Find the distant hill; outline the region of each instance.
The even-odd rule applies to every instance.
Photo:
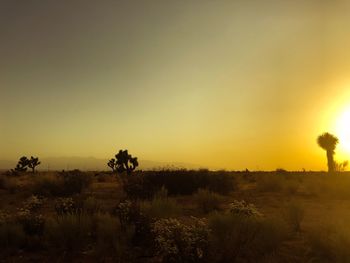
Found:
[[[97,170],[95,171],[104,170],[109,170],[109,167],[106,165],[108,160],[106,159],[100,159],[92,157],[52,157],[48,158],[44,158],[40,159],[42,164],[38,167],[38,170],[70,170],[74,169],[87,170]],[[160,162],[145,160],[139,160],[139,169],[148,170],[152,169],[171,168],[176,168],[197,169],[203,166],[193,164],[176,162]],[[6,170],[14,168],[17,162],[10,160],[0,160],[0,170]]]

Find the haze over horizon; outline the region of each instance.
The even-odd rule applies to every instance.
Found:
[[[112,158],[118,149],[128,149],[131,154],[141,159],[162,162],[177,162],[229,169],[273,170],[279,167],[291,170],[326,170],[325,153],[316,143],[316,137],[327,130],[340,138],[336,159],[340,161],[350,158],[350,115],[342,114],[350,111],[350,53],[348,48],[350,43],[350,3],[346,1],[242,1],[67,1],[26,1],[0,0],[0,160],[16,160],[23,155],[45,158],[57,156],[91,156],[101,159]]]

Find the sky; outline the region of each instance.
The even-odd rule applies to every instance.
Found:
[[[182,162],[196,164],[210,168],[265,170],[280,168],[295,170],[326,170],[325,152],[316,145],[316,137],[326,131],[341,135],[336,160],[350,159],[350,118],[340,117],[350,110],[350,48],[350,3],[345,1],[308,1],[252,0],[220,1],[191,0],[181,1],[152,0],[144,1],[34,0],[30,1],[0,0],[0,159],[14,160],[23,155],[44,157],[71,156],[106,158],[112,157],[120,149],[126,149],[141,159],[165,162]]]

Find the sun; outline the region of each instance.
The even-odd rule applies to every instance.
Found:
[[[345,152],[349,154],[350,154],[350,106],[349,106],[340,114],[336,121],[335,126],[335,134],[339,139],[339,148]]]

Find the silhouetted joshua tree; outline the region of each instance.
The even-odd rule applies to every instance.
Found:
[[[115,155],[115,159],[111,159],[108,163],[108,166],[112,168],[114,172],[115,171],[118,171],[116,172],[121,173],[125,172],[128,174],[126,175],[131,175],[132,171],[134,171],[138,165],[138,161],[136,157],[132,157],[128,152],[127,150],[120,150],[118,154]]]
[[[41,164],[41,162],[40,162],[38,157],[36,158],[32,156],[31,155],[31,159],[27,160],[29,161],[28,163],[28,167],[32,169],[32,173],[35,173],[35,167]]]
[[[20,158],[14,170],[14,171],[19,172],[23,172],[27,171],[27,167],[30,161],[29,160],[27,157],[24,156]]]
[[[328,171],[329,173],[333,173],[335,170],[335,166],[334,155],[336,147],[339,141],[338,138],[333,135],[329,133],[325,133],[321,135],[320,135],[317,140],[319,146],[326,151],[327,155]]]
[[[107,164],[112,170],[112,172],[115,172],[116,170],[116,160],[113,158],[109,160]]]

